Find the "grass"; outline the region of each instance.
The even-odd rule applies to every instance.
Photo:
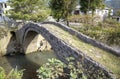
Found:
[[[22,79],[23,73],[24,70],[17,71],[19,70],[17,68],[13,69],[7,74],[6,74],[4,69],[1,67],[0,68],[0,79]]]
[[[109,52],[103,50],[99,48],[93,46],[82,41],[75,36],[70,34],[62,29],[53,25],[47,24],[45,24],[45,28],[48,28],[50,32],[54,33],[58,37],[63,40],[70,45],[80,50],[88,56],[92,58],[94,60],[105,66],[105,67],[111,71],[116,75],[117,79],[120,79],[120,66],[119,68],[120,64],[120,57],[118,57],[114,55]]]

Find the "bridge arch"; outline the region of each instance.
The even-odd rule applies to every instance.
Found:
[[[27,24],[21,28],[21,29],[16,32],[16,37],[20,39],[17,39],[17,40],[19,44],[19,49],[20,47],[19,51],[24,53],[28,53],[36,51],[46,50],[50,50],[52,47],[51,43],[51,39],[47,39],[49,38],[45,36],[47,36],[46,32],[47,33],[41,26],[41,25],[30,23]]]

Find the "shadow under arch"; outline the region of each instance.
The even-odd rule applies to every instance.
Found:
[[[23,46],[23,50],[24,52],[22,53],[26,53],[28,49],[29,50],[30,50],[32,51],[28,51],[31,52],[33,51],[31,49],[37,50],[37,46],[36,48],[37,43],[35,46],[35,42],[39,41],[37,40],[38,36],[38,33],[34,31],[28,31],[28,32],[23,41],[23,45],[21,46]],[[31,45],[31,47],[29,46]],[[33,44],[31,44],[31,43],[32,43]]]
[[[15,50],[16,48],[15,49],[16,45],[17,40],[16,42],[16,36],[14,31],[10,31],[11,36],[9,40],[9,43],[7,44],[6,53],[5,55],[8,55],[18,52]]]

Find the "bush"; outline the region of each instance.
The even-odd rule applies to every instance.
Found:
[[[84,74],[82,69],[79,69],[75,67],[73,62],[70,61],[75,59],[71,58],[68,58],[69,61],[68,64],[65,64],[59,60],[52,58],[54,59],[50,59],[48,60],[49,62],[43,65],[37,70],[38,76],[40,79],[87,79],[85,75]]]
[[[67,19],[71,22],[82,22],[82,16],[80,15],[72,15],[74,16],[71,16]]]
[[[37,71],[39,79],[108,79],[107,75],[106,77],[102,70],[98,68],[97,70],[95,69],[93,65],[90,64],[88,68],[87,66],[87,69],[84,69],[81,64],[82,63],[76,62],[74,58],[70,57],[71,58],[67,58],[68,63],[66,64],[62,62],[59,60],[52,58],[54,59],[49,59],[49,62],[41,66]]]
[[[89,23],[91,21],[92,17],[87,15],[81,16],[83,15],[75,15],[71,16],[67,19],[71,22],[75,22],[84,23]]]
[[[0,79],[22,79],[23,73],[24,70],[22,70],[18,71],[17,68],[13,69],[6,75],[5,71],[1,66],[0,68]]]
[[[107,32],[108,34],[107,41],[110,45],[111,44],[119,45],[120,47],[120,28],[116,28],[118,29],[109,29]]]
[[[103,22],[101,22],[101,26],[104,27],[115,27],[113,28],[120,26],[120,23],[113,19],[107,19]]]
[[[120,23],[111,19],[107,19],[103,22],[99,22],[98,25],[93,25],[95,26],[88,24],[82,24],[84,25],[80,27],[74,26],[71,27],[73,28],[79,31],[79,32],[83,32],[82,33],[91,37],[97,40],[112,46],[113,45],[115,45],[120,46]]]
[[[4,69],[1,67],[0,68],[0,79],[5,79],[6,74],[5,73]]]
[[[96,16],[92,17],[91,15],[73,15],[71,16],[67,19],[71,22],[76,22],[81,23],[94,25],[91,23],[97,24],[95,23],[99,22],[100,17]]]

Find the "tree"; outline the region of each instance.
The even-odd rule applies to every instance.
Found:
[[[58,22],[62,16],[63,18],[63,7],[61,6],[64,6],[64,1],[62,0],[50,0],[49,5],[50,9],[52,10],[51,13],[53,17],[57,19]]]
[[[120,10],[117,10],[116,15],[116,16],[120,16]]]
[[[98,9],[103,9],[104,7],[104,0],[80,0],[80,4],[81,6],[80,10],[86,14],[87,14],[88,11],[92,11],[92,15],[93,15],[95,10]]]
[[[46,18],[49,14],[50,13],[47,7],[46,6],[48,1],[46,0],[8,0],[9,5],[14,9],[10,10],[10,14],[9,17],[15,19],[15,20],[18,19],[25,20],[40,21],[46,19]]]
[[[75,9],[76,3],[79,1],[77,0],[50,0],[49,4],[49,8],[50,7],[52,12],[52,16],[57,19],[58,22],[60,18],[65,19],[67,21],[67,25],[69,25],[68,20],[68,16],[70,16],[72,11]]]

